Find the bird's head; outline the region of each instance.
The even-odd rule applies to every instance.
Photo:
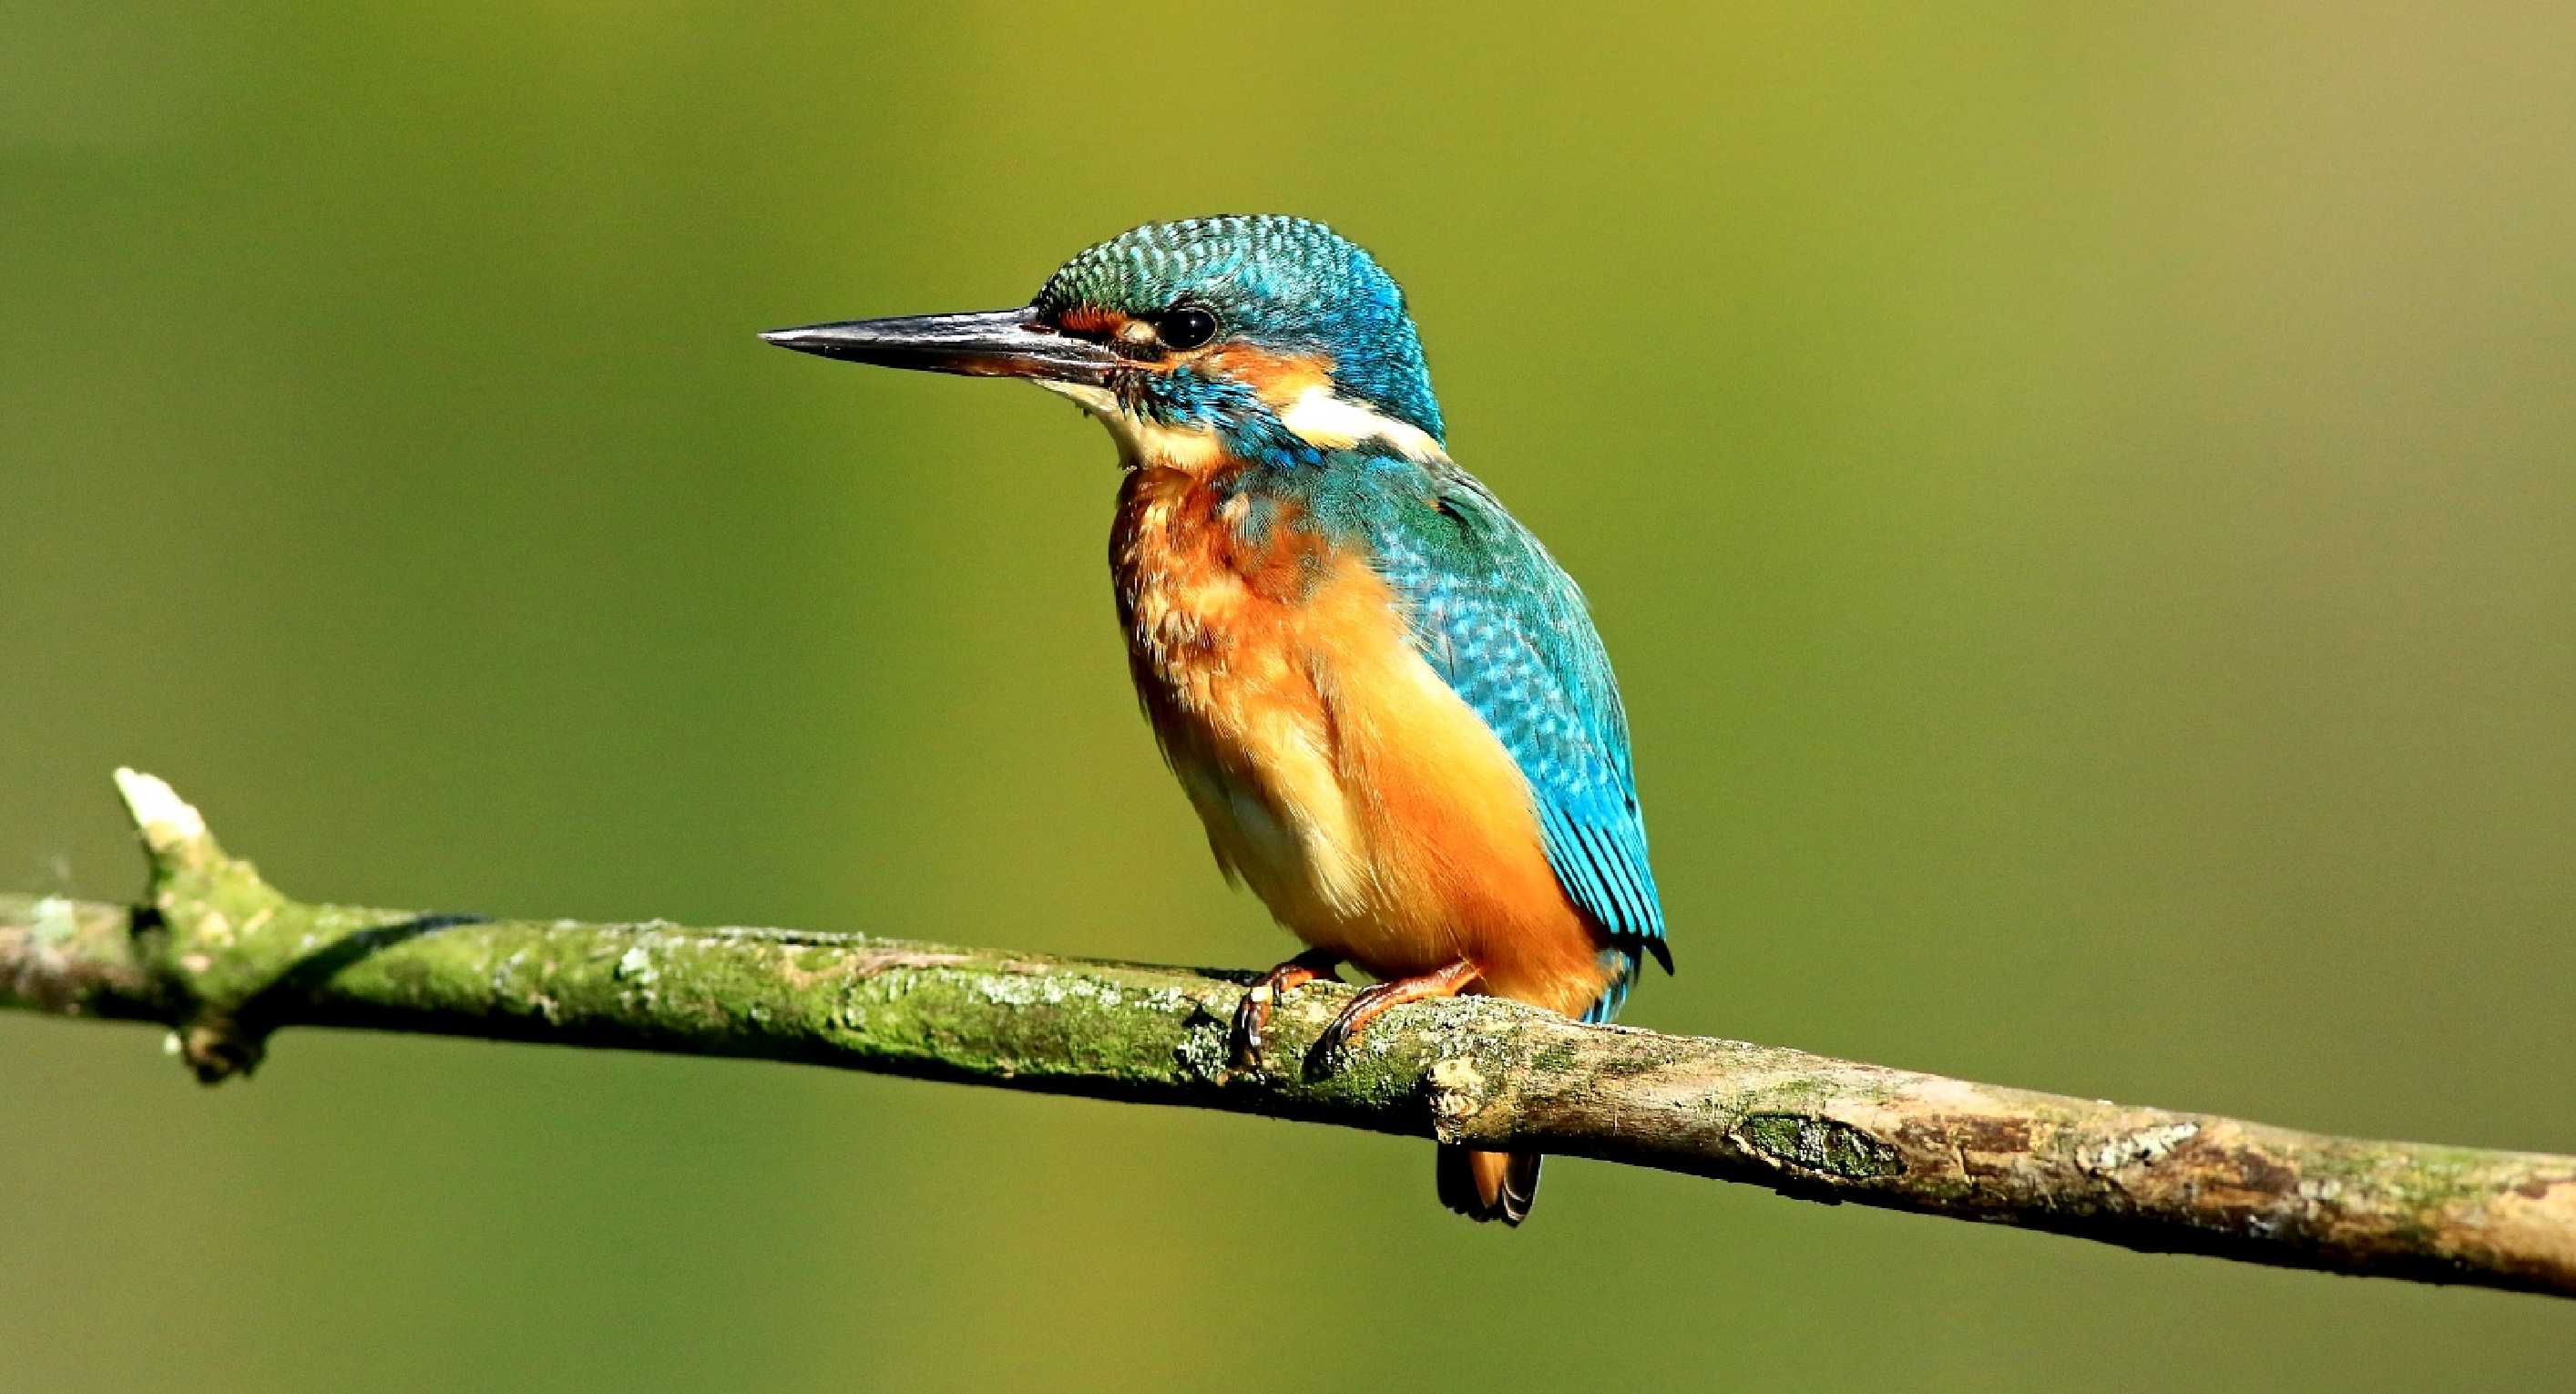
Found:
[[[1141,226],[1083,251],[1055,272],[1028,306],[1006,310],[832,323],[763,334],[772,344],[825,356],[894,367],[1029,379],[1075,401],[1110,426],[1128,460],[1189,468],[1226,457],[1264,464],[1293,464],[1369,440],[1419,459],[1442,458],[1444,429],[1415,330],[1398,286],[1365,251],[1318,223],[1282,215],[1205,218]]]

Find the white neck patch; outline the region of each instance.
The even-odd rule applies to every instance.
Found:
[[[1309,387],[1278,413],[1283,425],[1308,443],[1324,449],[1345,449],[1369,439],[1380,440],[1405,457],[1420,463],[1451,463],[1441,443],[1420,428],[1387,416],[1367,405],[1336,395],[1326,386]]]
[[[1404,457],[1426,465],[1451,463],[1442,445],[1424,430],[1333,393],[1328,387],[1314,386],[1276,410],[1283,426],[1309,444],[1325,450],[1346,449],[1368,440],[1380,441]],[[1081,406],[1089,414],[1103,422],[1119,445],[1122,463],[1131,468],[1144,463],[1189,470],[1213,464],[1223,452],[1214,430],[1165,426],[1141,418],[1125,410],[1109,390],[1095,386],[1038,379],[1036,384]]]

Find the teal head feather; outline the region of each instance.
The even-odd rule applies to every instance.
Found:
[[[1316,221],[1279,215],[1213,217],[1144,225],[1082,251],[1050,277],[1031,307],[1043,323],[1063,333],[1109,323],[1144,327],[1119,346],[1141,358],[1213,342],[1241,344],[1281,358],[1313,358],[1325,363],[1335,395],[1442,442],[1446,434],[1418,336],[1400,287],[1366,251]],[[1127,373],[1120,382],[1134,408],[1166,424],[1206,425],[1244,438],[1247,455],[1282,445],[1274,413],[1247,384],[1189,365],[1173,371]]]

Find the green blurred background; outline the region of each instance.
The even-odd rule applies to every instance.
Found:
[[[138,5],[36,0],[0,25],[0,887],[124,897],[139,881],[105,778],[121,762],[166,774],[290,891],[407,907],[852,928],[1103,956],[1264,965],[1289,942],[1220,881],[1132,706],[1103,578],[1111,447],[1061,404],[1019,387],[854,370],[760,347],[753,330],[823,318],[1017,304],[1065,254],[1146,218],[1267,209],[1321,216],[1376,250],[1412,292],[1462,460],[1494,484],[1586,583],[1625,681],[1682,977],[1647,983],[1629,1019],[2009,1082],[2377,1135],[2576,1151],[2576,469],[2576,20],[2563,5],[1736,7],[1542,10],[523,3]],[[252,1084],[200,1092],[142,1031],[0,1018],[0,1386],[11,1390],[1152,1388],[1245,1375],[1241,1387],[2563,1388],[2576,1324],[2544,1300],[2261,1271],[1568,1162],[1523,1232],[1466,1226],[1435,1206],[1427,1146],[1311,1128],[742,1064],[305,1033]]]

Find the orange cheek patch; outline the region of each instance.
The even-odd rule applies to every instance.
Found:
[[[1158,360],[1143,358],[1131,363],[1136,370],[1163,374],[1187,366],[1203,376],[1243,382],[1275,409],[1283,409],[1310,390],[1330,387],[1333,360],[1325,356],[1280,354],[1246,344],[1221,344],[1215,347]],[[1064,312],[1059,325],[1065,333],[1134,345],[1150,353],[1154,342],[1143,323],[1124,313],[1079,305]]]
[[[1068,333],[1085,336],[1111,337],[1116,335],[1130,319],[1122,313],[1088,306],[1075,306],[1065,311],[1060,319],[1060,328]]]
[[[1329,358],[1318,355],[1285,355],[1244,344],[1227,344],[1191,360],[1201,373],[1243,382],[1274,408],[1283,408],[1309,390],[1329,387],[1333,364]]]

